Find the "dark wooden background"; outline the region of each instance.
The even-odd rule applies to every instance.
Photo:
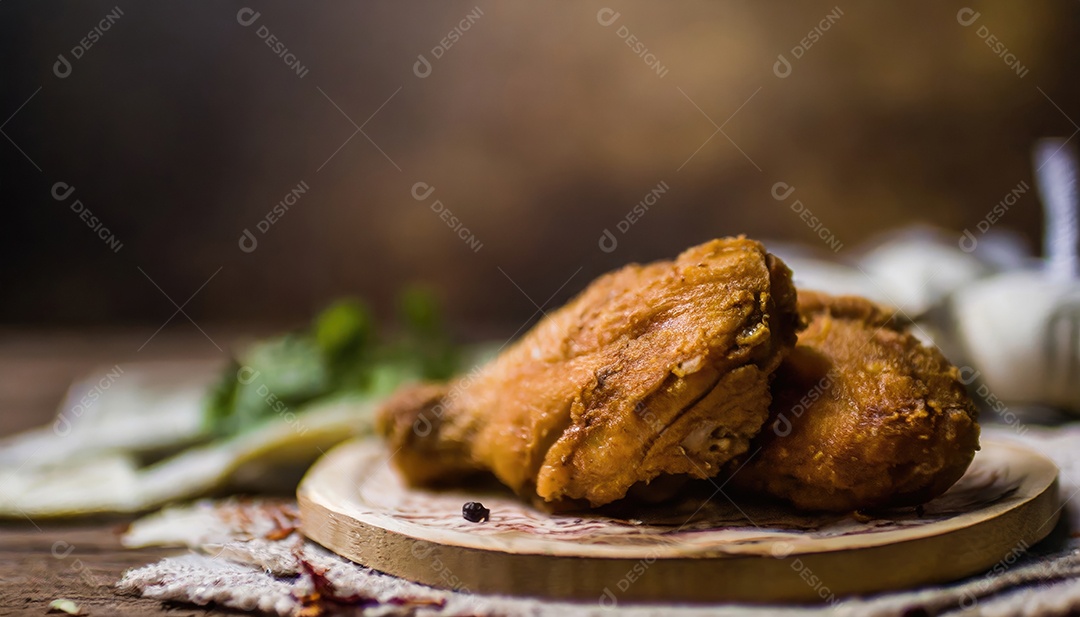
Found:
[[[477,321],[513,330],[550,296],[559,304],[600,273],[628,262],[670,257],[686,247],[715,237],[744,233],[825,248],[813,229],[770,191],[784,181],[844,246],[841,259],[876,233],[922,221],[958,234],[974,226],[1021,180],[1033,187],[1029,150],[1037,137],[1074,134],[1080,121],[1080,3],[1048,0],[979,2],[979,20],[965,28],[956,17],[968,0],[885,3],[619,2],[619,21],[608,28],[597,22],[605,1],[554,3],[417,0],[301,5],[279,0],[259,3],[259,24],[244,28],[236,19],[244,1],[120,6],[125,13],[61,80],[52,65],[117,5],[113,0],[66,4],[7,0],[0,4],[0,120],[5,138],[0,138],[0,323],[159,325],[174,308],[139,272],[140,267],[180,304],[221,268],[185,309],[199,322],[294,324],[341,294],[360,294],[388,315],[397,289],[414,280],[436,288],[453,322]],[[1029,190],[996,227],[1016,229],[1037,251],[1042,222],[1035,190]],[[661,181],[671,187],[609,254],[597,241]],[[303,179],[311,189],[245,254],[237,241]],[[478,6],[484,13],[436,63],[429,78],[417,78],[412,66]],[[780,79],[772,68],[838,7],[843,14]],[[124,244],[115,254],[70,209],[75,198],[93,211]],[[308,67],[301,79],[257,35],[264,25]],[[474,253],[431,208],[438,199],[483,243]],[[661,78],[626,44],[621,27],[641,41],[668,70]],[[1025,68],[1021,77],[986,42],[991,35]],[[60,203],[50,194],[56,181],[76,187],[72,198]],[[417,201],[411,193],[417,181],[435,187],[431,197]]]

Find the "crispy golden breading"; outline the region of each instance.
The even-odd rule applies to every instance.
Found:
[[[979,430],[974,406],[959,378],[958,371],[934,348],[925,346],[891,319],[892,312],[859,297],[833,297],[817,292],[799,291],[799,311],[809,325],[774,377],[770,418],[749,452],[761,447],[731,479],[734,486],[782,498],[805,510],[845,511],[920,504],[946,491],[966,470],[978,447]]]
[[[632,486],[669,473],[703,478],[713,476],[734,456],[743,453],[769,413],[768,378],[794,344],[799,323],[790,271],[758,243],[741,237],[712,241],[689,249],[673,261],[628,266],[598,278],[574,300],[543,318],[531,331],[477,373],[444,385],[428,384],[400,391],[380,409],[377,429],[388,438],[396,466],[415,484],[456,478],[471,471],[487,470],[519,493],[549,501],[586,500],[595,507],[622,498]]]

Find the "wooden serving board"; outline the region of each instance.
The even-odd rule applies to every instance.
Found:
[[[610,607],[619,602],[812,601],[945,582],[982,572],[1040,540],[1054,528],[1060,512],[1057,490],[1057,468],[1050,460],[1020,445],[986,440],[966,475],[946,493],[917,511],[911,508],[860,516],[799,514],[783,506],[733,494],[707,481],[680,501],[622,512],[551,514],[540,511],[498,488],[438,491],[408,487],[388,462],[389,453],[378,440],[350,441],[332,450],[311,468],[298,490],[302,533],[330,550],[373,569],[432,586],[465,591],[595,601]],[[472,523],[462,518],[461,507],[466,501],[481,501],[492,513],[488,522]]]

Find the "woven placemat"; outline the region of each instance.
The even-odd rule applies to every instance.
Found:
[[[280,501],[218,501],[168,509],[134,523],[123,539],[128,546],[172,545],[187,548],[186,553],[126,572],[118,586],[121,590],[160,600],[204,605],[212,603],[229,608],[292,617],[346,613],[363,614],[576,616],[621,614],[636,615],[858,615],[884,616],[939,615],[1059,615],[1080,609],[1080,540],[1070,530],[1080,529],[1080,499],[1080,423],[1053,429],[1031,428],[989,428],[984,435],[1024,442],[1053,459],[1061,469],[1060,490],[1064,509],[1061,521],[1049,538],[1024,552],[1017,549],[987,573],[947,585],[864,597],[835,598],[823,587],[821,605],[612,605],[608,597],[592,602],[556,602],[438,590],[380,573],[341,558],[302,537],[295,528],[298,523],[295,503]]]

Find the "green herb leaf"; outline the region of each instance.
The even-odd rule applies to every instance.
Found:
[[[372,314],[361,302],[351,299],[336,302],[319,314],[308,331],[296,332],[255,344],[233,360],[207,394],[205,401],[205,418],[211,431],[218,436],[233,435],[290,412],[297,413],[306,404],[326,398],[352,394],[375,396],[387,394],[408,381],[447,379],[459,370],[460,354],[444,330],[437,301],[429,291],[414,287],[401,295],[399,306],[403,331],[388,340],[380,340]]]

